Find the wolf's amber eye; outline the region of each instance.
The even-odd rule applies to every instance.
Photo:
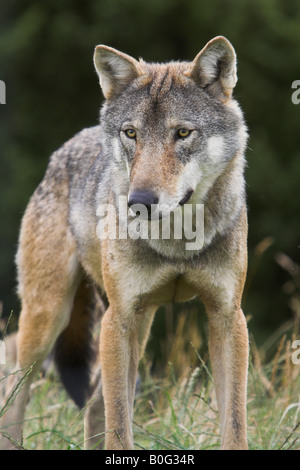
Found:
[[[179,129],[178,132],[178,137],[183,138],[185,138],[189,136],[191,132],[190,130],[186,129]]]
[[[135,139],[136,137],[136,131],[133,129],[128,129],[124,131],[126,132],[125,133],[127,137],[131,139]]]

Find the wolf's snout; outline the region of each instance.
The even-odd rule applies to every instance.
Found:
[[[149,215],[151,211],[151,205],[155,205],[158,204],[159,199],[153,191],[145,190],[133,190],[129,197],[128,202],[128,206],[135,212],[133,207],[132,206],[136,204],[144,205],[148,212]]]

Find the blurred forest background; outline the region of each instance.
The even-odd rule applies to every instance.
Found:
[[[148,61],[192,60],[209,39],[217,35],[224,35],[231,41],[237,52],[239,81],[234,93],[244,111],[250,134],[247,172],[249,219],[249,271],[243,306],[257,343],[262,344],[274,331],[285,331],[300,315],[299,231],[300,173],[300,106],[292,103],[292,82],[300,78],[300,5],[298,0],[162,0],[9,0],[0,0],[0,79],[6,83],[6,105],[0,105],[0,298],[3,303],[3,314],[7,317],[12,309],[18,317],[20,307],[15,291],[15,268],[14,261],[21,218],[30,196],[42,178],[50,155],[67,139],[82,128],[95,125],[102,98],[92,60],[94,46],[100,43],[109,45],[136,57],[142,57]],[[158,318],[154,327],[159,335],[164,330],[159,322],[166,321]]]

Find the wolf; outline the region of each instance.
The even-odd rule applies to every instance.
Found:
[[[246,400],[248,357],[248,332],[241,302],[247,267],[247,213],[244,172],[247,131],[242,111],[232,95],[236,82],[236,53],[227,38],[219,36],[209,41],[192,62],[148,63],[101,44],[95,48],[94,62],[105,100],[101,108],[99,125],[82,130],[52,155],[44,178],[32,196],[22,220],[17,256],[18,290],[22,304],[18,331],[16,372],[8,380],[6,402],[26,370],[31,369],[21,390],[2,417],[2,447],[8,448],[21,442],[23,420],[32,377],[52,349],[64,386],[80,408],[92,397],[85,412],[85,439],[87,448],[101,448],[100,437],[105,434],[105,449],[133,449],[132,419],[138,363],[144,352],[154,315],[159,306],[172,302],[184,302],[198,296],[205,306],[209,329],[209,349],[220,419],[221,449],[247,449]],[[181,213],[189,206],[204,205],[204,241],[194,249],[187,249],[185,237],[99,237],[99,206],[109,205],[116,210],[109,212],[110,221],[118,230],[121,226],[119,200],[122,196],[129,220],[137,218],[139,205],[146,208],[145,224],[149,224],[155,212],[158,225],[172,212]],[[95,308],[101,317],[98,358],[95,362],[93,323]]]

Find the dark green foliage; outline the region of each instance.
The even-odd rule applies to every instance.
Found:
[[[15,284],[14,256],[21,217],[30,196],[43,175],[50,153],[81,128],[96,124],[101,97],[92,61],[94,45],[103,43],[149,61],[166,61],[172,59],[192,59],[210,38],[222,34],[229,38],[237,51],[239,80],[235,93],[244,110],[250,133],[247,176],[250,231],[249,236],[250,268],[253,274],[245,298],[244,312],[253,316],[252,325],[261,331],[273,329],[292,315],[287,295],[281,288],[289,279],[289,274],[276,263],[274,256],[280,250],[296,261],[299,256],[300,105],[294,105],[291,100],[293,80],[300,79],[300,10],[298,0],[213,0],[207,1],[187,0],[62,0],[12,0],[0,4],[0,79],[5,81],[7,89],[7,105],[0,105],[0,182],[1,188],[0,211],[1,220],[0,243],[0,298],[4,303],[4,315],[14,309],[18,314],[19,304],[14,294]],[[258,258],[253,248],[266,237],[273,237],[273,244]]]

